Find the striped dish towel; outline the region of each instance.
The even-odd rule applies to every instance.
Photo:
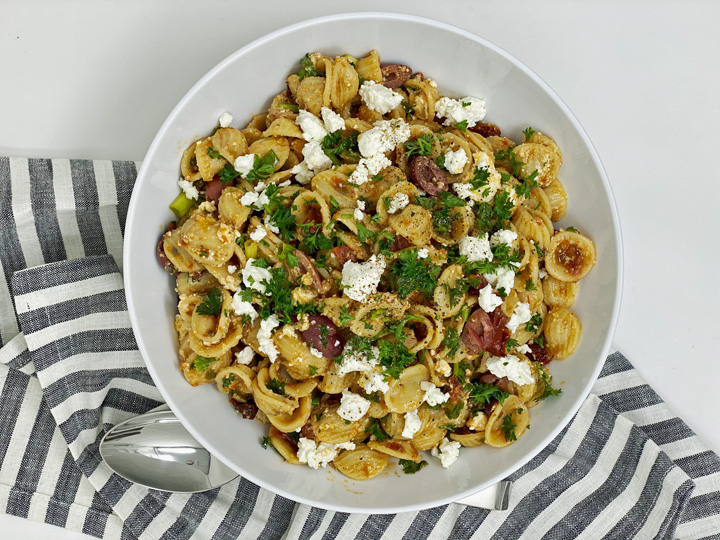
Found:
[[[720,461],[663,402],[620,353],[609,356],[595,388],[569,425],[546,449],[509,478],[514,484],[509,510],[500,512],[453,504],[418,512],[384,515],[337,513],[294,503],[240,478],[212,491],[192,495],[170,494],[142,488],[112,473],[98,455],[98,441],[111,426],[163,403],[137,351],[126,309],[121,276],[122,231],[136,169],[132,162],[0,159],[0,323],[0,511],[105,538],[140,539],[300,538],[304,539],[527,538],[720,538]]]

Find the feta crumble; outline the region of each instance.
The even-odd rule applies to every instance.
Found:
[[[487,359],[486,364],[489,371],[498,378],[506,377],[511,381],[519,385],[527,385],[534,382],[534,378],[530,366],[513,355],[508,355],[504,357],[493,356]]]
[[[385,257],[381,254],[378,255],[372,255],[365,263],[358,263],[349,261],[344,264],[342,271],[342,284],[345,294],[354,301],[365,302],[370,295],[376,292],[386,265]]]
[[[358,383],[368,394],[376,392],[386,393],[389,389],[389,384],[385,379],[381,373],[380,373],[374,371],[369,373],[364,373],[358,381]]]
[[[220,116],[218,120],[219,124],[221,128],[225,128],[229,127],[233,120],[233,116],[229,113],[227,112],[223,112]]]
[[[234,311],[236,315],[240,316],[247,315],[253,320],[259,315],[251,302],[244,301],[241,297],[239,290],[233,297],[232,301],[231,306]]]
[[[506,326],[511,332],[515,332],[520,325],[528,322],[533,317],[528,303],[524,302],[519,302],[516,306]]]
[[[503,303],[503,299],[492,292],[492,286],[489,284],[479,291],[478,298],[478,304],[485,312],[490,313],[494,311],[497,307]]]
[[[295,175],[296,181],[302,185],[308,184],[313,179],[314,174],[309,168],[307,164],[304,161],[296,165],[292,168],[290,172]]]
[[[255,158],[255,154],[245,154],[237,157],[234,162],[234,167],[236,171],[240,174],[242,178],[246,178],[249,173],[253,170]]]
[[[457,182],[452,185],[453,189],[460,198],[468,202],[468,206],[471,207],[475,204],[474,196],[476,193],[473,189],[471,184],[467,183]]]
[[[447,171],[453,174],[458,174],[462,172],[468,160],[466,152],[461,148],[456,151],[448,151],[445,155],[444,165]]]
[[[459,244],[459,252],[466,257],[468,262],[473,262],[485,260],[489,261],[492,260],[493,256],[488,238],[488,234],[484,233],[482,237],[477,237],[467,236],[462,239]]]
[[[429,250],[426,248],[419,248],[417,252],[417,258],[419,259],[423,259],[428,258],[429,254]]]
[[[477,431],[481,431],[485,430],[487,423],[487,417],[483,411],[479,411],[467,421],[467,426],[470,430]]]
[[[271,281],[272,277],[268,269],[252,265],[256,259],[251,258],[248,259],[246,264],[242,271],[242,276],[244,285],[249,288],[257,291],[264,295],[266,291],[264,281]]]
[[[180,188],[189,199],[197,200],[199,196],[199,192],[192,182],[180,178],[177,183]]]
[[[337,444],[323,443],[317,444],[314,440],[302,437],[298,439],[298,450],[297,455],[299,462],[307,464],[317,470],[320,466],[324,467],[336,457],[340,450],[354,450],[355,444],[351,442]]]
[[[444,359],[440,359],[435,365],[435,369],[438,374],[444,377],[449,377],[452,373],[452,368],[448,362]]]
[[[359,89],[359,93],[363,101],[368,108],[381,114],[387,114],[400,105],[403,99],[402,95],[382,85],[370,80],[366,80]]]
[[[401,436],[410,439],[420,430],[422,426],[422,422],[418,416],[417,409],[412,411],[408,412],[404,415],[404,427]]]
[[[423,400],[431,406],[436,406],[446,402],[450,397],[449,393],[445,393],[431,382],[423,381],[419,384],[424,393]]]
[[[313,141],[306,143],[302,150],[304,161],[309,169],[318,172],[329,168],[332,166],[332,162],[322,149],[318,142]]]
[[[259,242],[264,239],[267,235],[267,231],[261,226],[257,226],[255,230],[249,234],[250,239],[256,242]]]
[[[323,354],[318,350],[314,347],[310,347],[310,353],[314,356],[318,358],[324,358]]]
[[[494,233],[490,239],[490,243],[491,247],[496,247],[503,244],[511,246],[515,239],[517,239],[518,235],[515,231],[509,230],[499,230]]]
[[[261,321],[259,330],[257,333],[257,337],[260,352],[266,355],[269,359],[271,363],[274,363],[279,354],[272,340],[272,331],[280,325],[280,323],[276,315],[273,314],[267,319]]]
[[[359,186],[369,181],[382,170],[387,167],[393,166],[391,160],[381,153],[368,158],[361,158],[355,169],[351,174],[350,181],[354,184]]]
[[[532,349],[526,344],[524,344],[516,348],[516,351],[520,353],[527,354],[532,354]]]
[[[234,274],[237,270],[237,266],[233,265],[228,265],[227,268],[227,272],[230,274]]]
[[[328,133],[332,133],[339,130],[344,130],[346,127],[344,119],[338,114],[331,109],[326,107],[322,107],[321,111],[321,115],[324,123],[324,128]]]
[[[361,209],[357,208],[355,210],[354,208],[353,217],[358,221],[362,221],[365,215]]]
[[[404,193],[397,193],[389,199],[389,204],[387,210],[388,214],[394,214],[405,208],[409,203],[409,196]]]
[[[358,147],[362,156],[368,158],[380,153],[383,154],[392,150],[398,145],[403,143],[409,139],[410,135],[410,126],[403,119],[395,119],[391,120],[382,120],[375,123],[373,128],[361,134],[358,138]]]
[[[548,275],[546,270],[544,269],[539,269],[538,276],[541,279],[545,279],[547,276]]]
[[[460,443],[456,441],[451,441],[445,437],[438,446],[434,447],[431,451],[431,455],[439,458],[443,467],[448,468],[458,459],[459,455]]]
[[[515,277],[515,273],[512,269],[506,268],[497,268],[494,274],[487,273],[483,275],[488,282],[497,290],[504,289],[505,293],[509,293],[514,285]]]
[[[300,127],[303,132],[303,138],[309,142],[321,142],[328,133],[324,126],[323,122],[313,114],[306,110],[300,110],[296,119],[296,124]]]
[[[266,213],[264,219],[264,224],[267,230],[268,230],[276,234],[280,234],[280,230],[277,226],[272,220],[269,214]]]
[[[351,372],[372,372],[374,368],[378,363],[377,358],[379,354],[379,349],[376,347],[372,347],[369,355],[362,351],[356,351],[351,349],[344,351],[342,361],[337,370],[337,375],[341,377]]]
[[[439,99],[436,103],[436,117],[445,118],[444,125],[449,126],[463,121],[467,121],[467,127],[473,127],[484,118],[486,113],[485,100],[481,98],[473,97],[468,96],[460,99],[453,99],[446,97]]]
[[[254,352],[252,348],[247,346],[240,351],[236,353],[235,358],[236,356],[236,363],[244,365],[249,365],[252,361],[254,356]]]
[[[366,414],[369,409],[371,402],[358,394],[345,390],[342,394],[340,406],[337,411],[337,414],[342,418],[351,422],[359,420]]]

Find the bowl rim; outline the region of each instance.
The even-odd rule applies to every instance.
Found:
[[[456,495],[437,499],[431,503],[401,504],[390,507],[362,508],[362,513],[386,514],[427,509],[459,501],[495,484],[515,472],[541,452],[568,424],[587,398],[604,364],[617,326],[623,288],[623,246],[619,216],[613,192],[601,159],[581,123],[557,93],[533,70],[505,50],[484,38],[454,25],[419,16],[395,12],[378,12],[371,11],[334,14],[308,19],[283,27],[258,38],[230,54],[213,67],[188,90],[174,107],[156,133],[141,164],[133,189],[127,213],[123,246],[123,260],[129,260],[131,249],[129,239],[133,234],[140,181],[147,176],[150,165],[150,161],[170,125],[197,91],[229,64],[248,52],[289,33],[331,22],[347,22],[365,20],[407,21],[453,33],[478,43],[504,58],[536,82],[548,96],[554,101],[576,130],[587,149],[598,172],[609,203],[615,239],[617,268],[617,285],[609,327],[599,353],[600,357],[578,399],[544,439],[513,465],[498,472],[485,482],[460,491]],[[151,363],[145,360],[148,356],[144,342],[139,333],[134,301],[128,292],[132,279],[131,264],[124,266],[124,280],[125,296],[132,327],[141,356],[155,384],[168,405],[180,420],[182,424],[199,442],[208,448],[212,447],[183,416],[171,395],[167,391],[161,378]],[[340,512],[358,512],[354,507],[313,500],[285,491],[281,486],[271,485],[256,476],[252,471],[245,470],[239,475],[272,492],[303,504]],[[213,450],[213,454],[231,468],[237,472],[237,467],[223,455]]]

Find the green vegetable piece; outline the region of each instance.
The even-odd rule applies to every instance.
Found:
[[[178,218],[182,218],[195,204],[194,200],[190,199],[186,196],[184,192],[181,192],[169,206],[169,207]]]

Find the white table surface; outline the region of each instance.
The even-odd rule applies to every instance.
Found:
[[[720,452],[720,354],[717,349],[720,257],[719,223],[714,214],[720,199],[720,181],[717,176],[718,134],[720,127],[720,70],[716,64],[720,48],[720,3],[692,1],[517,2],[366,0],[361,3],[323,2],[319,0],[246,2],[198,1],[42,1],[6,2],[0,0],[0,155],[141,160],[158,127],[182,95],[214,64],[246,43],[270,31],[295,22],[337,11],[398,11],[435,18],[472,31],[496,43],[528,65],[555,89],[583,124],[603,160],[617,200],[624,237],[625,281],[622,309],[614,342],[666,401],[714,451]],[[2,538],[89,538],[0,514]]]

